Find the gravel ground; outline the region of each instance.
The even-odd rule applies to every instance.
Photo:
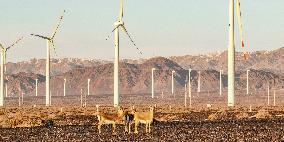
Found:
[[[0,141],[284,141],[284,120],[242,120],[238,121],[213,121],[191,122],[154,122],[152,129],[153,130],[151,134],[146,134],[144,125],[140,125],[139,129],[140,133],[138,134],[124,134],[124,126],[118,124],[116,134],[112,134],[110,126],[103,126],[102,133],[101,135],[98,134],[97,125],[79,126],[57,126],[49,128],[45,127],[19,128],[4,128],[0,129]]]

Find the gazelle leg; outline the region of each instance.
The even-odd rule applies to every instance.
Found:
[[[129,125],[128,128],[129,126],[128,132],[131,133],[131,123],[129,123]]]
[[[101,124],[99,122],[98,127],[99,134],[101,134]]]
[[[114,122],[113,125],[113,133],[115,133],[116,126]]]
[[[146,125],[146,134],[148,131],[147,130],[148,126],[147,122],[145,125]]]
[[[127,123],[125,123],[125,132],[127,132]]]
[[[151,133],[150,123],[148,123],[149,127],[148,125],[149,133]]]
[[[135,133],[138,134],[137,125],[138,127],[138,122],[135,122]]]

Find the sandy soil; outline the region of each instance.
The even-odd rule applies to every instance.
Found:
[[[153,125],[153,131],[151,134],[147,134],[142,131],[144,127],[140,127],[141,132],[138,134],[125,134],[123,131],[123,126],[118,126],[118,130],[116,134],[112,134],[110,127],[104,125],[103,134],[99,135],[96,126],[92,126],[88,125],[84,126],[57,126],[50,128],[43,127],[23,128],[1,129],[1,135],[0,140],[3,141],[150,141],[219,141],[284,141],[284,120],[255,120],[253,121],[238,121],[196,122],[155,122]]]
[[[4,108],[0,109],[0,132],[0,141],[87,141],[222,141],[226,140],[233,141],[277,141],[284,140],[284,109],[280,108],[256,108],[251,111],[244,108],[224,109],[220,110],[208,109],[201,109],[197,110],[186,108],[173,107],[172,109],[158,107],[155,109],[154,120],[151,134],[146,134],[144,125],[139,126],[140,134],[124,134],[124,125],[118,125],[117,133],[113,134],[111,130],[111,126],[103,126],[103,133],[99,136],[97,128],[97,119],[94,114],[96,111],[96,107],[78,108],[80,107],[65,108],[53,107],[48,108],[42,107],[35,108],[33,107],[27,107],[25,108]],[[115,109],[111,107],[101,107],[100,110],[106,112],[115,112]],[[144,111],[149,108],[139,106],[138,111]],[[54,122],[47,126],[47,120]]]
[[[159,97],[152,99],[147,95],[138,96],[126,95],[122,96],[121,103],[124,109],[128,109],[135,105],[136,110],[143,111],[149,110],[148,106],[156,104],[154,116],[154,121],[151,134],[146,134],[144,125],[139,126],[140,134],[124,134],[124,125],[118,125],[117,132],[113,134],[110,126],[103,126],[103,133],[99,136],[97,128],[97,119],[95,115],[96,109],[95,105],[100,104],[100,111],[115,113],[116,109],[111,106],[112,98],[109,94],[105,96],[87,96],[87,107],[80,107],[80,97],[76,96],[69,96],[64,98],[59,96],[52,97],[52,107],[44,107],[44,97],[25,97],[19,108],[18,103],[18,98],[6,98],[5,103],[6,107],[0,109],[0,141],[279,141],[284,140],[284,106],[279,106],[275,107],[271,106],[265,106],[267,100],[265,96],[261,97],[257,100],[248,100],[248,96],[237,96],[237,108],[226,108],[226,97],[222,97],[216,96],[212,99],[206,95],[195,96],[191,109],[188,102],[187,107],[184,107],[184,97],[180,96],[164,98]],[[211,108],[206,107],[207,104],[212,104]],[[248,104],[252,104],[251,111]],[[54,123],[47,126],[47,122]],[[276,102],[281,102],[282,99]]]

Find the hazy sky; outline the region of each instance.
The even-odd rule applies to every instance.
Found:
[[[47,35],[51,33],[55,25],[62,10],[66,8],[66,14],[61,28],[55,40],[58,56],[57,58],[68,57],[93,58],[106,59],[113,59],[114,56],[113,35],[109,41],[104,40],[113,28],[113,23],[117,19],[119,8],[119,0],[0,0],[1,9],[0,14],[1,19],[0,26],[0,40],[3,45],[8,45],[21,36],[25,36],[25,39],[15,48],[10,50],[7,55],[8,61],[13,62],[31,59],[32,58],[46,58],[46,45],[45,41],[29,36],[30,33],[42,34]],[[125,0],[125,10],[124,21],[129,32],[143,53],[141,57],[125,35],[121,35],[121,57],[126,58],[131,58],[150,57],[154,55],[167,56],[193,54],[199,54],[226,50],[228,43],[228,0]],[[246,43],[249,51],[260,50],[272,50],[284,46],[284,0],[242,0],[242,9]],[[236,49],[240,51],[238,28],[236,25]],[[56,56],[52,52],[52,57]]]

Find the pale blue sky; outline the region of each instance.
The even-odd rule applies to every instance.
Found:
[[[105,59],[112,59],[114,55],[113,41],[113,37],[108,41],[104,40],[113,28],[112,25],[118,16],[119,6],[119,0],[0,0],[1,9],[0,14],[1,19],[0,26],[0,40],[3,45],[8,45],[21,36],[25,36],[25,39],[16,48],[11,50],[8,54],[8,60],[13,62],[25,60],[32,58],[45,58],[46,54],[46,45],[45,41],[29,36],[30,33],[43,34],[50,34],[54,27],[62,10],[66,8],[66,14],[61,28],[55,40],[57,50],[59,58],[66,57],[94,58]],[[131,45],[126,36],[122,34],[121,45],[121,57],[128,58],[150,57],[154,55],[167,56],[193,54],[200,54],[226,50],[228,42],[228,0],[126,0],[124,20],[129,32],[143,53],[141,57]],[[242,0],[242,9],[245,34],[245,38],[249,51],[260,50],[272,50],[284,46],[284,0]],[[240,51],[239,42],[238,27],[236,25],[236,49]]]

